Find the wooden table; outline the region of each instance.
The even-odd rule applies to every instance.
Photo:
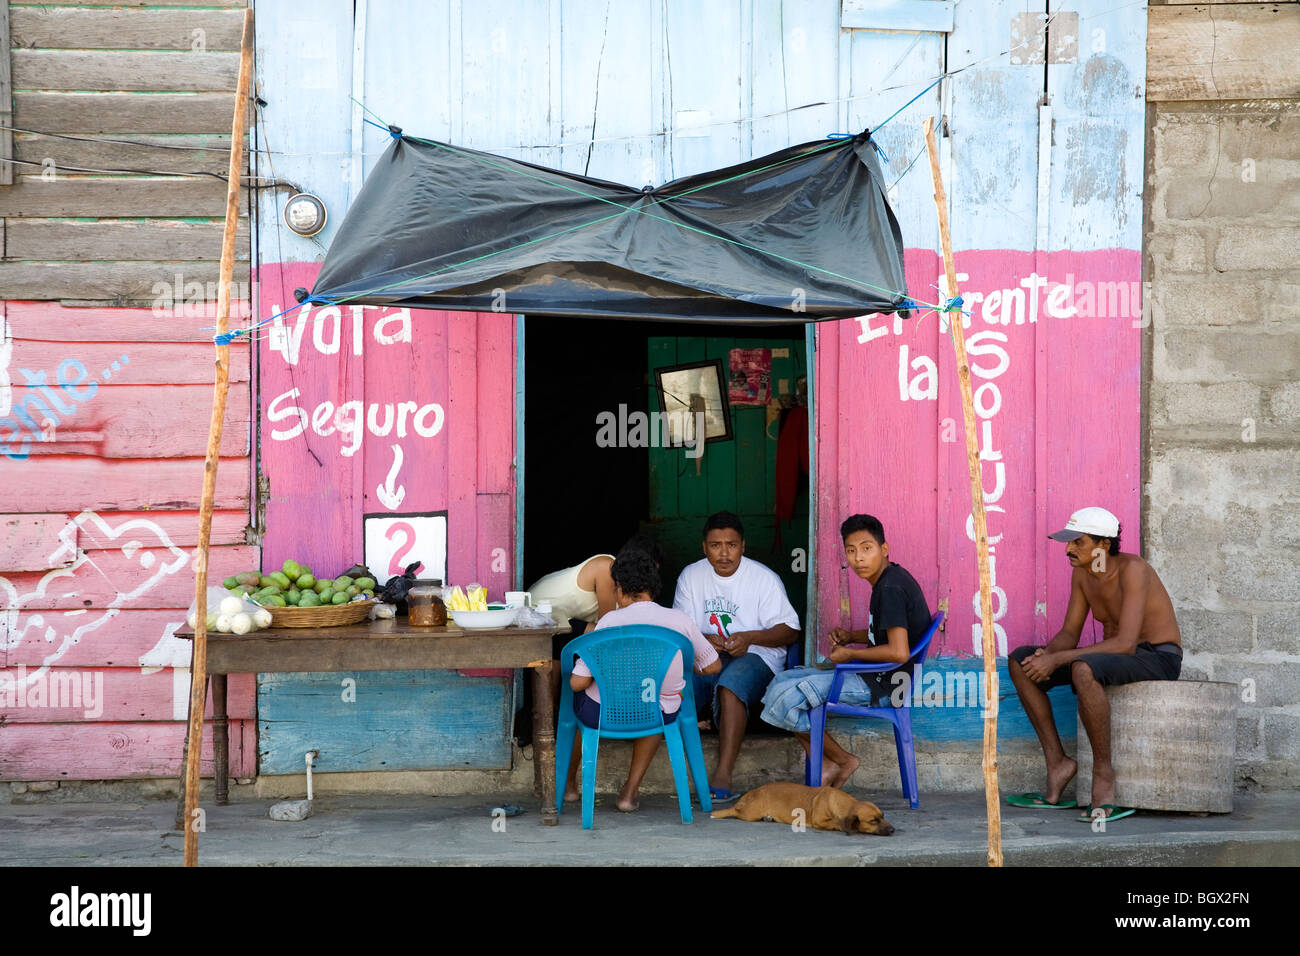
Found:
[[[292,672],[331,672],[448,669],[530,668],[534,691],[534,752],[535,792],[541,799],[541,823],[557,825],[555,781],[555,721],[552,682],[552,635],[561,632],[561,627],[482,629],[464,630],[452,624],[442,627],[417,627],[403,618],[324,628],[270,628],[243,635],[209,632],[207,636],[207,670],[211,678],[216,804],[228,804],[228,754],[227,675],[234,673]],[[176,825],[184,825],[185,786],[183,769]],[[184,628],[176,636],[191,640],[193,631]]]

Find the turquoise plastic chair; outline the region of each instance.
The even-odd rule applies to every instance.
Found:
[[[693,776],[701,806],[706,812],[712,810],[693,692],[694,648],[686,637],[670,629],[649,624],[602,628],[569,642],[561,652],[561,696],[557,721],[556,754],[556,790],[557,812],[563,813],[563,792],[577,732],[582,731],[582,825],[585,830],[593,827],[597,754],[600,737],[631,739],[663,733],[674,776],[682,823],[692,823],[689,777]],[[591,672],[601,699],[600,728],[588,728],[576,718],[569,678],[579,655]],[[682,654],[684,683],[677,720],[665,725],[658,697],[675,652]]]

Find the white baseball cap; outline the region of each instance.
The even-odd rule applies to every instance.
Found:
[[[1072,541],[1086,534],[1096,538],[1114,539],[1119,534],[1119,521],[1115,515],[1102,507],[1087,507],[1074,512],[1071,516],[1064,529],[1048,536],[1051,539],[1064,542]]]

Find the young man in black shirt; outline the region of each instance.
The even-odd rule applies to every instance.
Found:
[[[846,559],[853,571],[872,585],[869,628],[862,632],[836,627],[828,635],[832,647],[828,658],[834,663],[863,662],[892,662],[905,666],[885,674],[845,675],[839,702],[857,706],[885,706],[896,684],[895,673],[907,673],[910,688],[911,666],[905,663],[928,629],[931,620],[928,606],[919,585],[905,569],[889,560],[889,546],[878,518],[860,514],[849,517],[841,526]],[[833,677],[833,671],[803,666],[775,676],[764,697],[763,720],[794,732],[806,751],[810,751],[808,710],[825,702]],[[858,758],[841,748],[826,732],[823,747],[822,785],[839,787],[847,782],[859,763]],[[850,646],[867,641],[866,647]]]

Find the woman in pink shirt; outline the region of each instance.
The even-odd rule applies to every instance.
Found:
[[[661,606],[655,602],[661,587],[659,570],[652,558],[638,548],[624,547],[609,570],[614,582],[616,607],[600,618],[594,629],[636,624],[664,626],[682,634],[690,640],[695,650],[693,665],[696,672],[713,674],[722,668],[717,652],[690,618],[682,612]],[[653,734],[635,740],[627,779],[617,798],[617,808],[627,813],[639,808],[637,798],[640,784],[660,744],[661,734]],[[579,656],[575,661],[570,679],[576,716],[586,726],[599,727],[599,695],[590,671]],[[677,719],[684,682],[683,663],[680,652],[674,656],[660,691],[660,702],[666,724]],[[574,746],[565,793],[565,801],[577,801],[580,795],[575,786],[576,772],[581,759],[580,746]]]

